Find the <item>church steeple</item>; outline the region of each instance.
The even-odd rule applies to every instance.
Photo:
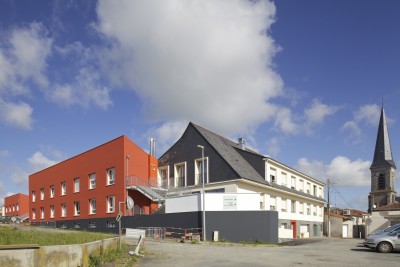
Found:
[[[380,118],[375,148],[373,161],[370,168],[371,172],[371,190],[368,199],[369,199],[368,212],[371,212],[375,208],[376,208],[392,204],[396,201],[395,182],[395,175],[396,167],[393,159],[390,142],[386,118],[384,109],[382,105]]]
[[[382,106],[377,136],[375,148],[374,156],[372,164],[370,168],[383,167],[390,167],[396,168],[393,158],[391,148],[389,136],[386,119],[385,112],[383,106]]]

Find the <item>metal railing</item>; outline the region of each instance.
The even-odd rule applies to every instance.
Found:
[[[146,240],[148,240],[158,242],[162,242],[165,240],[166,234],[165,236],[166,230],[166,228],[160,227],[138,227],[138,229],[145,230],[145,236]]]
[[[132,186],[143,186],[156,188],[160,188],[160,187],[157,182],[157,178],[152,178],[152,177],[147,180],[141,178],[137,176],[127,176],[126,179],[126,185],[127,187]]]

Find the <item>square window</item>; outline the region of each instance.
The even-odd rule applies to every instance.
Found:
[[[89,189],[95,189],[96,187],[96,173],[93,173],[89,175]]]
[[[107,213],[111,213],[115,212],[115,196],[107,196]]]
[[[113,168],[109,168],[111,169],[107,169],[107,185],[111,185],[115,184],[115,169]]]

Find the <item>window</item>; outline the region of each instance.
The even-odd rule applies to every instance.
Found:
[[[15,208],[13,204],[12,207],[12,211],[15,211]]]
[[[292,189],[296,189],[296,179],[293,175],[291,178],[291,187]]]
[[[51,185],[50,188],[50,198],[54,198],[54,195],[55,189],[54,185]]]
[[[311,188],[311,184],[309,183],[307,183],[307,192],[308,194],[312,193],[310,192]]]
[[[66,229],[67,227],[65,223],[61,223],[60,228]]]
[[[55,212],[54,205],[51,205],[50,208],[50,218],[54,218]]]
[[[311,215],[311,211],[310,204],[307,204],[307,215]]]
[[[77,229],[81,228],[80,227],[80,223],[76,222],[74,222],[73,227]]]
[[[162,188],[167,189],[168,187],[168,166],[166,167],[159,168],[159,184],[161,187]]]
[[[111,185],[115,184],[115,169],[113,168],[109,168],[111,169],[107,169],[107,185]]]
[[[62,182],[61,185],[61,193],[62,197],[64,195],[66,195],[66,182]]]
[[[36,194],[35,191],[32,191],[32,202],[35,202],[36,198]]]
[[[272,183],[276,183],[277,181],[276,177],[277,177],[276,169],[272,168],[270,168],[270,182]]]
[[[275,175],[272,175],[271,173],[270,177],[271,183],[275,183],[276,181]]]
[[[96,199],[90,199],[89,202],[89,214],[96,214]]]
[[[175,187],[183,187],[185,186],[186,168],[186,163],[182,163],[180,164],[176,164],[175,167]]]
[[[67,208],[66,204],[61,204],[61,217],[66,217],[67,213]]]
[[[385,176],[384,174],[380,174],[378,178],[378,190],[382,190],[385,189],[386,184],[385,180]]]
[[[317,196],[317,187],[315,184],[313,187],[313,192],[314,196]]]
[[[40,208],[41,212],[40,214],[41,214],[40,218],[43,219],[44,219],[45,216],[44,207],[42,207]]]
[[[286,173],[282,173],[281,184],[282,185],[287,186],[287,174]]]
[[[17,204],[16,207],[16,211],[19,211],[19,204]]]
[[[106,228],[115,228],[116,226],[115,222],[111,221],[107,221],[106,224]]]
[[[80,191],[80,180],[81,179],[77,178],[75,179],[74,180],[74,193],[76,193]]]
[[[275,196],[271,196],[270,199],[270,210],[276,210],[276,198]]]
[[[88,228],[96,228],[96,222],[88,222]]]
[[[203,181],[203,169],[204,171],[204,183],[208,183],[208,158],[203,158],[205,159],[196,159],[195,162],[195,175],[196,173],[195,185],[202,185]]]
[[[80,214],[80,203],[81,202],[78,201],[74,202],[74,214],[75,216],[79,216]]]
[[[294,213],[296,212],[296,201],[295,200],[291,200],[291,212]]]
[[[299,191],[304,191],[304,180],[300,180]]]
[[[287,210],[287,200],[284,198],[282,198],[281,201],[281,210],[282,212],[286,212]]]
[[[96,173],[93,173],[89,175],[89,189],[95,189],[96,187]]]
[[[43,200],[44,200],[44,188],[41,188],[40,191],[40,199]]]
[[[36,218],[36,209],[32,209],[32,220],[35,220]]]
[[[107,196],[107,213],[111,213],[115,212],[115,196]]]
[[[299,212],[300,214],[304,214],[304,204],[305,203],[301,202],[299,204]]]
[[[312,207],[313,211],[313,216],[317,216],[317,207],[315,206]]]

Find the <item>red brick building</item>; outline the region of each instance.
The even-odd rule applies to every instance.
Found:
[[[124,216],[133,214],[127,210],[125,204],[128,194],[134,201],[135,206],[145,213],[150,214],[158,207],[158,203],[139,191],[138,185],[144,185],[157,184],[157,159],[143,150],[124,135],[111,141],[50,167],[29,176],[29,203],[30,221],[35,224],[49,222],[67,222],[72,223],[77,228],[93,228],[98,218],[110,218],[111,227],[115,227],[115,220],[120,210]]]
[[[4,198],[4,212],[5,212],[4,216],[14,216],[20,218],[20,219],[27,216],[29,212],[29,196],[24,194],[19,193]]]

